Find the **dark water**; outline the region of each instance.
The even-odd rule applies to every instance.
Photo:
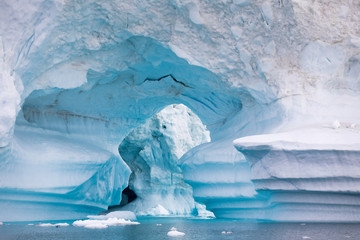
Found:
[[[246,223],[238,221],[224,220],[201,220],[179,219],[162,219],[147,219],[139,220],[141,225],[116,226],[105,229],[88,229],[73,226],[54,228],[56,227],[44,227],[30,226],[26,224],[16,224],[0,226],[0,239],[12,240],[13,239],[44,239],[48,240],[67,239],[107,239],[111,240],[132,239],[160,240],[161,239],[204,239],[208,240],[217,239],[266,240],[301,240],[305,239],[318,240],[345,240],[360,239],[360,224],[351,224],[333,223],[329,224],[323,223],[309,223],[305,224],[295,223]],[[171,227],[175,227],[186,235],[182,237],[168,237],[167,234]],[[233,234],[222,234],[222,231],[231,231]],[[160,222],[163,226],[157,226]]]

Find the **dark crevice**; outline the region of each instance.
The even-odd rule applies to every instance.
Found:
[[[116,209],[116,208],[124,206],[135,200],[137,197],[136,193],[132,190],[131,190],[128,185],[122,192],[122,196],[121,201],[119,205],[110,206],[109,205],[108,210]]]
[[[173,81],[179,84],[180,84],[185,87],[191,88],[191,87],[183,82],[176,79],[172,74],[168,74],[168,75],[163,76],[159,78],[146,78],[144,81],[144,82],[149,81],[159,81],[165,78],[170,77],[171,77]]]

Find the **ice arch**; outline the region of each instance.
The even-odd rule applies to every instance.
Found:
[[[122,190],[128,186],[130,170],[118,154],[118,147],[122,140],[129,134],[130,130],[142,124],[166,105],[177,103],[185,104],[197,114],[212,133],[214,141],[225,138],[227,142],[219,141],[224,147],[223,151],[238,154],[232,146],[231,137],[247,125],[247,131],[258,131],[262,121],[252,122],[254,112],[266,117],[264,121],[278,118],[278,114],[274,113],[267,115],[261,105],[244,88],[233,89],[211,72],[203,68],[191,65],[151,38],[139,36],[132,36],[112,47],[85,53],[80,56],[73,56],[69,59],[46,69],[41,69],[41,74],[36,73],[38,56],[36,54],[27,67],[22,69],[24,82],[32,76],[39,75],[25,90],[30,89],[35,86],[41,89],[32,91],[24,102],[16,122],[12,152],[6,158],[7,162],[1,170],[2,183],[1,187],[7,191],[5,195],[8,202],[21,201],[25,209],[35,209],[29,205],[42,203],[62,205],[66,203],[69,210],[78,209],[78,205],[103,209],[120,203]],[[39,216],[39,219],[50,218],[67,218],[66,211],[62,210],[62,214],[56,216],[50,213],[46,216]],[[79,210],[79,216],[97,209]],[[49,86],[40,85],[46,80]],[[82,84],[74,88],[78,80]],[[232,128],[235,122],[239,128]],[[249,103],[244,109],[244,102]],[[25,220],[21,215],[19,219]],[[85,81],[80,80],[85,76]]]

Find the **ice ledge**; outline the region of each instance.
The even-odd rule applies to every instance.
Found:
[[[360,151],[360,130],[355,123],[350,125],[342,127],[341,126],[323,127],[317,127],[299,129],[292,131],[272,134],[256,135],[240,138],[233,141],[234,145],[237,150],[241,152],[245,151],[272,150],[331,150]]]

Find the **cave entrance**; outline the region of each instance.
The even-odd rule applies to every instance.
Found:
[[[147,121],[145,124],[132,130],[122,142],[119,147],[119,153],[123,159],[130,168],[132,172],[129,179],[129,187],[123,191],[123,196],[129,200],[122,201],[123,206],[128,210],[134,211],[138,215],[190,215],[194,213],[195,207],[195,203],[192,194],[192,189],[190,185],[184,183],[182,170],[178,165],[178,161],[182,155],[197,145],[210,141],[210,134],[198,116],[183,104],[174,104],[166,107]],[[131,195],[127,195],[130,191],[137,196],[136,201],[130,201]]]
[[[129,188],[129,186],[122,191],[121,200],[120,204],[119,205],[109,206],[108,209],[110,211],[118,209],[120,207],[122,207],[136,200],[137,196],[135,192]]]

